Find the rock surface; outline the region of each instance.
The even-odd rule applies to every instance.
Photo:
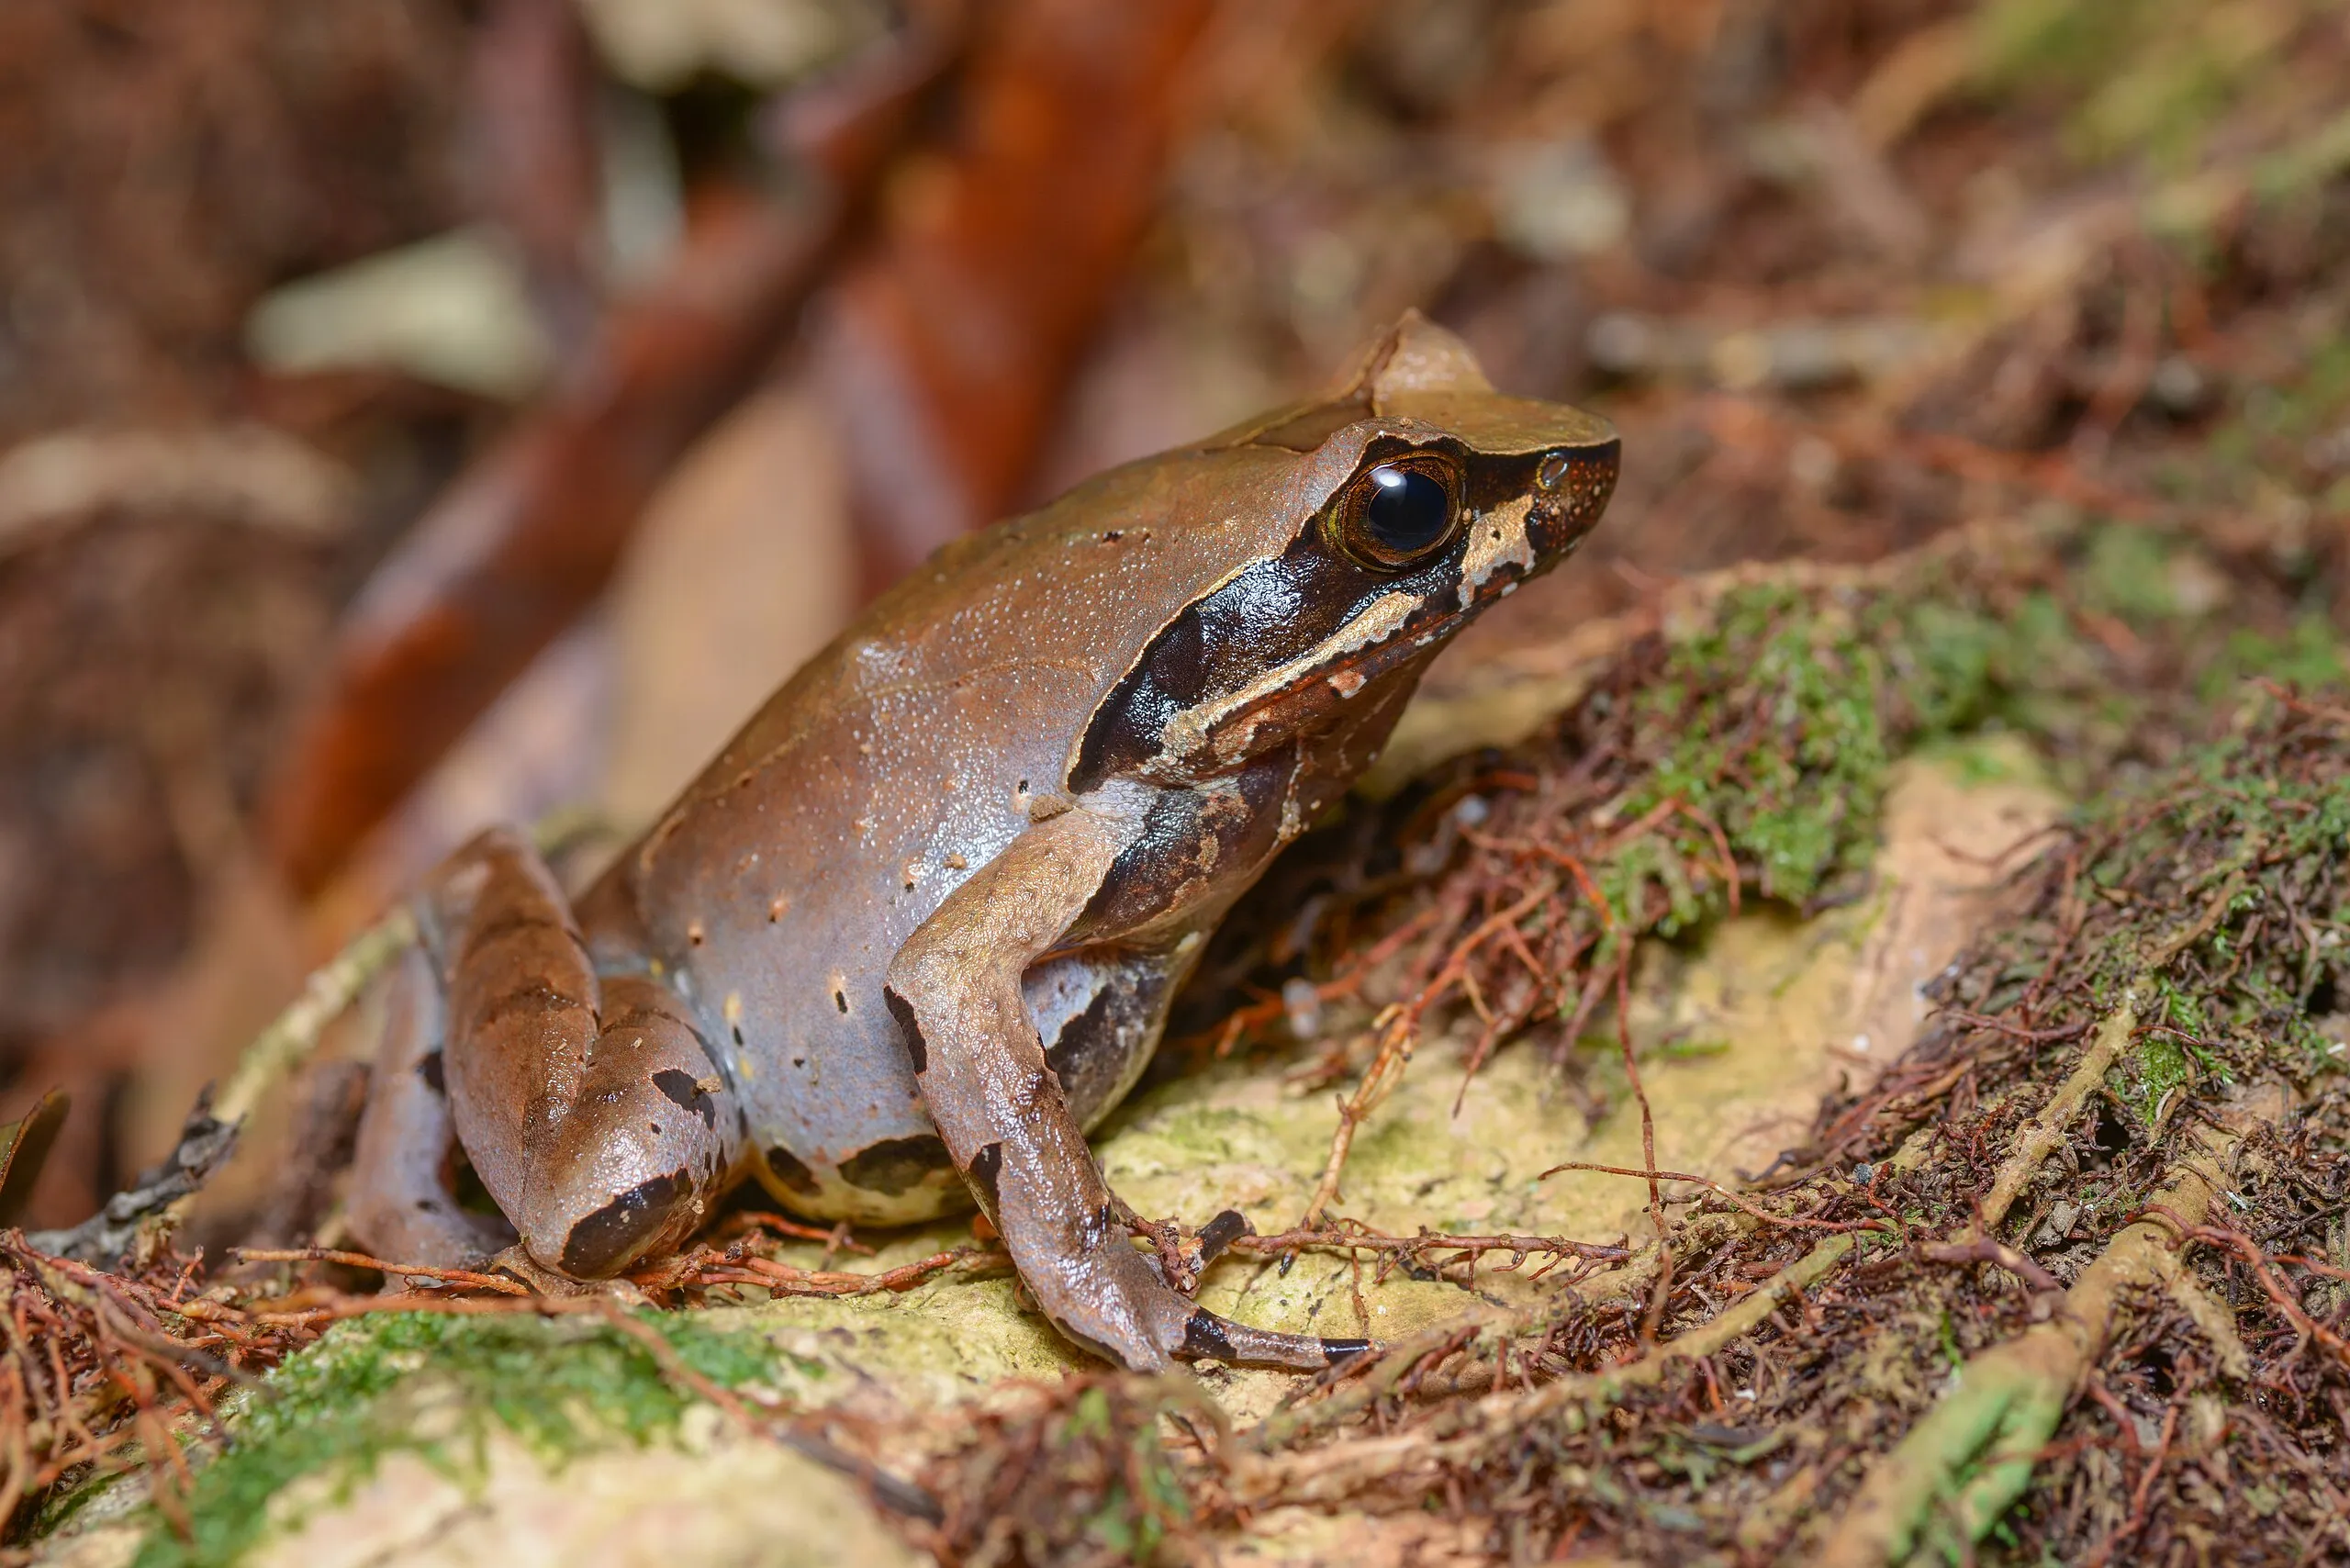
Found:
[[[1743,913],[1684,944],[1650,943],[1639,957],[1628,1020],[1655,1125],[1657,1165],[1727,1180],[1761,1169],[1806,1128],[1822,1093],[1905,1049],[1925,1013],[1917,989],[1996,911],[2002,868],[2061,807],[2024,751],[1991,740],[1897,767],[1874,875],[1863,897],[1804,921],[1781,911]],[[672,1429],[643,1442],[617,1430],[553,1453],[489,1425],[433,1451],[399,1450],[295,1480],[269,1502],[269,1526],[243,1559],[258,1563],[391,1564],[912,1561],[848,1482],[791,1453],[721,1430],[715,1409],[693,1405]],[[1540,1173],[1561,1160],[1639,1167],[1642,1135],[1610,1018],[1602,1017],[1574,1049],[1586,1058],[1565,1079],[1529,1046],[1507,1047],[1463,1085],[1464,1040],[1432,1038],[1354,1146],[1338,1211],[1387,1231],[1519,1232],[1605,1241],[1651,1235],[1643,1182],[1588,1172]],[[706,1310],[696,1316],[720,1334],[755,1333],[783,1354],[775,1395],[920,1434],[920,1414],[1089,1365],[1018,1305],[1009,1279],[946,1279],[901,1294],[839,1299],[797,1297]],[[1229,1205],[1268,1231],[1295,1221],[1322,1166],[1335,1118],[1329,1094],[1286,1086],[1280,1061],[1232,1059],[1171,1077],[1116,1113],[1097,1141],[1112,1183],[1141,1212],[1200,1221]],[[1289,1269],[1234,1257],[1211,1269],[1201,1299],[1223,1313],[1267,1326],[1390,1338],[1550,1288],[1494,1261],[1479,1271],[1476,1291],[1310,1254]],[[1444,1561],[1442,1529],[1392,1518],[1347,1539],[1345,1556],[1361,1562]],[[1328,1561],[1333,1520],[1270,1520],[1238,1562]],[[127,1519],[52,1540],[46,1560],[87,1568],[128,1561],[146,1529]],[[1200,1381],[1236,1420],[1262,1415],[1289,1385],[1283,1375],[1209,1368]],[[959,1221],[887,1237],[869,1268],[902,1262],[968,1238]],[[419,1423],[459,1395],[434,1388],[432,1364],[420,1359],[398,1393]]]

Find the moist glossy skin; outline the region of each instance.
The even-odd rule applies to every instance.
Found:
[[[1408,315],[1330,393],[1189,448],[1105,473],[1042,510],[952,545],[880,600],[776,694],[641,841],[571,909],[522,840],[493,832],[452,858],[420,900],[430,952],[405,971],[363,1138],[354,1220],[379,1250],[428,1263],[482,1254],[504,1238],[453,1205],[440,1179],[452,1132],[538,1266],[581,1277],[607,1276],[685,1238],[725,1186],[748,1176],[801,1214],[868,1222],[914,1221],[976,1200],[994,1219],[1033,1297],[1072,1339],[1133,1367],[1193,1355],[1315,1367],[1337,1344],[1246,1328],[1192,1307],[1138,1251],[1081,1136],[1128,1091],[1156,1043],[1168,1002],[1224,910],[1374,758],[1427,661],[1477,611],[1565,555],[1604,509],[1617,469],[1614,432],[1578,410],[1494,394],[1457,339]]]

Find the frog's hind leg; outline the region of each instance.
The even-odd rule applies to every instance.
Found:
[[[493,830],[466,846],[437,875],[426,899],[426,925],[448,979],[450,1026],[444,1068],[453,1126],[481,1179],[539,1264],[581,1279],[614,1275],[643,1256],[674,1246],[698,1226],[731,1170],[743,1123],[737,1102],[676,992],[646,975],[596,975],[560,889],[529,843],[509,830]]]
[[[513,1243],[516,1235],[500,1216],[470,1214],[456,1204],[446,1175],[455,1148],[442,1078],[445,1011],[441,986],[426,953],[411,948],[390,979],[382,1036],[356,1146],[347,1215],[352,1231],[378,1256],[391,1261],[454,1269],[476,1265]]]
[[[1030,1294],[1064,1334],[1099,1354],[1137,1370],[1162,1370],[1174,1359],[1205,1358],[1315,1370],[1364,1347],[1360,1340],[1329,1340],[1246,1327],[1201,1308],[1163,1281],[1153,1260],[1136,1250],[1046,1052],[1023,992],[1023,974],[1078,919],[1115,858],[1122,840],[1113,825],[1079,808],[1032,827],[947,898],[910,937],[889,967],[885,992],[906,1043],[921,1092],[956,1165],[1002,1236]]]

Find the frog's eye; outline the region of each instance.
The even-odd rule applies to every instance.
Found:
[[[1338,500],[1332,516],[1335,543],[1347,554],[1367,566],[1391,570],[1404,567],[1426,556],[1451,539],[1460,513],[1460,478],[1456,465],[1438,454],[1416,454],[1376,465],[1359,476]]]

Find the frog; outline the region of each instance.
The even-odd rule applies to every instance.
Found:
[[[383,1258],[451,1269],[503,1258],[562,1282],[605,1282],[677,1252],[742,1182],[812,1221],[912,1225],[976,1205],[1009,1256],[1021,1293],[1070,1344],[1136,1372],[1199,1361],[1316,1372],[1369,1344],[1250,1326],[1197,1305],[1183,1270],[1110,1188],[1086,1137],[1136,1083],[1210,933],[1282,848],[1330,812],[1376,758],[1429,663],[1466,624],[1576,550],[1613,494],[1621,442],[1606,420],[1573,407],[1496,391],[1460,337],[1410,311],[1322,391],[1189,445],[1105,471],[1038,510],[954,542],[879,598],[782,686],[650,827],[573,899],[523,832],[488,828],[429,874],[411,902],[420,936],[390,981],[346,1207],[348,1229]],[[496,1209],[459,1202],[453,1182],[467,1166]],[[1229,1211],[1202,1228],[1227,1238],[1248,1225]]]

